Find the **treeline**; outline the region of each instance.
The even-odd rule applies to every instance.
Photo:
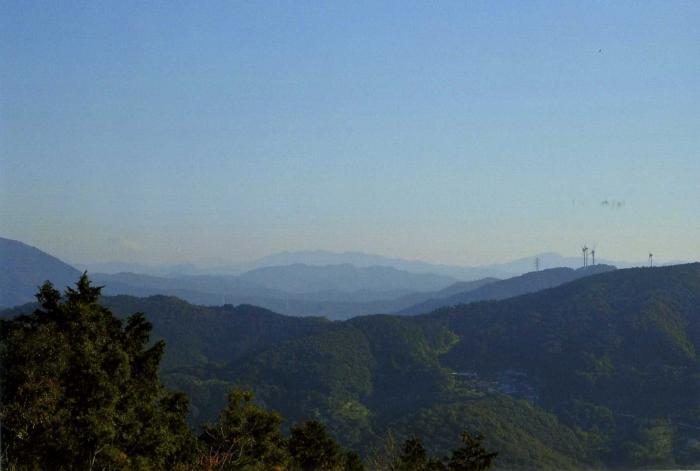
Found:
[[[319,421],[305,421],[292,426],[287,435],[282,430],[283,417],[254,403],[251,391],[233,389],[216,423],[205,425],[197,435],[186,423],[190,403],[186,395],[167,390],[160,381],[158,369],[166,347],[162,340],[150,344],[151,325],[142,313],[136,313],[123,322],[98,302],[101,288],[92,286],[85,273],[73,289],[69,287],[63,295],[48,282],[40,288],[37,297],[40,307],[33,313],[2,322],[0,329],[0,378],[2,382],[2,402],[0,408],[2,442],[0,453],[3,467],[20,470],[49,469],[178,469],[227,470],[231,469],[328,470],[482,470],[490,467],[496,455],[482,447],[481,437],[463,433],[461,444],[446,458],[431,457],[419,440],[413,437],[396,447],[390,434],[384,444],[363,460],[357,452],[343,449]]]

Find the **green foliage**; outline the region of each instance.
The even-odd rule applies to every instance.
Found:
[[[282,342],[256,353],[240,363],[230,374],[230,378],[246,388],[254,388],[258,397],[275,410],[280,410],[291,422],[312,419],[331,424],[329,429],[332,434],[345,437],[345,445],[355,446],[368,431],[370,412],[361,400],[372,393],[372,371],[374,362],[367,339],[359,329],[347,324],[332,324],[321,332]]]
[[[452,452],[447,465],[447,469],[451,471],[482,471],[490,468],[498,453],[486,451],[482,445],[483,435],[471,436],[466,430],[462,435],[462,439],[463,445]]]
[[[253,403],[253,396],[251,392],[238,389],[233,389],[228,396],[228,406],[222,411],[217,424],[205,426],[200,438],[205,450],[207,462],[211,465],[216,465],[216,469],[228,470],[247,469],[270,469],[284,466],[288,459],[284,438],[281,432],[282,417],[277,413],[267,411]]]
[[[344,465],[345,471],[363,471],[365,468],[363,461],[359,453],[355,451],[351,450],[345,453],[344,460]]]
[[[266,410],[253,402],[253,394],[249,391],[235,389],[230,392],[226,408],[221,412],[218,422],[212,425],[205,425],[201,438],[199,466],[209,469],[224,470],[252,470],[285,469],[302,471],[315,470],[340,471],[340,470],[357,471],[363,469],[362,460],[356,452],[345,452],[327,432],[324,425],[316,421],[307,421],[292,427],[288,438],[284,437],[281,430],[282,417],[277,413]]]
[[[159,341],[147,348],[151,327],[142,314],[134,314],[124,324],[98,303],[101,288],[92,286],[84,273],[74,289],[68,288],[64,297],[47,282],[42,286],[37,297],[41,306],[33,314],[2,322],[2,416],[3,440],[10,462],[31,469],[84,469],[96,467],[123,469],[138,467],[171,467],[192,457],[194,439],[184,421],[189,408],[186,397],[166,391],[158,379],[158,366],[164,351],[164,343]]]
[[[395,467],[399,471],[441,471],[445,470],[445,466],[440,461],[430,457],[418,438],[413,437],[406,440],[403,445]]]
[[[324,426],[318,421],[307,421],[291,428],[288,444],[288,448],[292,458],[292,469],[303,471],[326,471],[342,469],[345,462],[345,457],[336,441],[328,435]]]
[[[652,465],[664,467],[675,465],[675,460],[673,454],[673,436],[674,436],[672,424],[667,420],[654,420],[652,421],[644,421],[637,424],[635,434],[635,441],[630,440],[626,442],[621,446],[621,450],[625,457],[626,462],[632,463],[636,466],[647,466]]]
[[[456,402],[436,404],[389,424],[398,437],[416,437],[426,444],[428,453],[438,456],[448,456],[455,447],[455,439],[465,431],[486,431],[485,447],[498,450],[499,454],[496,465],[513,469],[527,468],[536,463],[538,469],[563,469],[580,468],[586,460],[585,447],[580,443],[584,438],[558,421],[556,417],[524,401],[514,400],[506,396],[496,395],[473,399],[461,399]]]
[[[474,436],[463,430],[461,446],[452,450],[450,456],[442,459],[431,456],[417,437],[408,438],[398,450],[392,434],[388,433],[383,447],[373,453],[370,463],[372,469],[379,471],[483,471],[491,468],[497,453],[487,451],[481,442],[484,438],[480,435]]]
[[[310,334],[331,324],[325,319],[313,317],[297,318],[280,315],[265,309],[249,305],[212,307],[193,305],[174,297],[164,296],[154,296],[146,298],[138,298],[127,296],[104,297],[104,304],[118,316],[124,316],[137,310],[148,313],[156,335],[175,348],[170,348],[161,366],[164,371],[190,372],[202,376],[209,368],[214,369],[232,362],[241,360],[252,353],[287,340]]]
[[[517,368],[539,393],[538,404],[555,412],[565,424],[582,432],[581,439],[587,450],[584,461],[624,466],[665,464],[692,465],[697,463],[693,446],[699,418],[694,413],[700,402],[700,360],[696,353],[700,343],[700,264],[691,264],[664,268],[621,270],[582,280],[555,289],[496,303],[480,303],[437,312],[418,320],[432,325],[440,323],[455,332],[461,341],[441,358],[442,363],[458,371],[474,371],[484,378],[494,379],[497,372]],[[640,431],[631,421],[657,421],[672,417],[672,424],[686,424],[672,429],[671,436],[662,447]],[[485,429],[490,440],[496,435]]]

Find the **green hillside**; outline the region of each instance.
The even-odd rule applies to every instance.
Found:
[[[483,433],[489,446],[500,451],[495,465],[508,468],[653,467],[689,467],[700,462],[700,366],[695,352],[700,348],[700,263],[661,268],[619,270],[588,277],[555,288],[506,300],[462,305],[415,317],[393,316],[367,316],[334,323],[321,318],[291,318],[250,306],[212,308],[195,306],[173,298],[158,296],[144,299],[122,296],[104,299],[105,304],[118,314],[145,312],[154,325],[154,334],[168,345],[161,373],[166,384],[189,394],[193,403],[192,424],[213,420],[224,404],[224,395],[233,384],[252,388],[264,406],[279,410],[291,423],[307,419],[320,419],[343,444],[369,455],[392,434],[398,441],[416,435],[438,456],[454,447],[461,429]]]
[[[599,264],[583,268],[575,269],[562,267],[530,272],[522,275],[489,283],[472,290],[458,292],[446,297],[430,299],[398,311],[395,313],[411,315],[428,313],[444,307],[489,300],[501,300],[556,287],[575,280],[614,270],[615,266]]]
[[[700,370],[696,353],[700,345],[700,263],[665,268],[621,270],[578,281],[559,288],[500,302],[471,304],[422,316],[419,321],[434,328],[436,323],[460,336],[460,342],[441,358],[443,365],[461,372],[475,372],[481,377],[522,393],[536,396],[538,403],[555,412],[567,423],[596,436],[601,458],[607,462],[630,466],[696,463],[700,456],[696,441],[700,436]],[[650,443],[665,438],[665,446],[652,447]]]

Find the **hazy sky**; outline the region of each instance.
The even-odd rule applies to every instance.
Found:
[[[276,251],[306,249],[354,250],[451,263],[481,263],[506,260],[548,250],[577,255],[582,242],[597,243],[600,258],[642,260],[652,250],[659,260],[700,259],[700,2],[519,2],[445,2],[50,2],[2,1],[0,8],[0,235],[36,245],[69,261],[121,260],[155,262],[249,259]]]

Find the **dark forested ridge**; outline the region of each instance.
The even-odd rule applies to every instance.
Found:
[[[476,373],[479,377],[489,378],[555,412],[562,420],[586,433],[604,462],[636,467],[645,465],[668,466],[698,462],[698,450],[695,445],[700,428],[699,403],[700,371],[696,352],[700,344],[700,263],[655,269],[632,269],[612,272],[574,282],[558,288],[499,302],[472,304],[445,309],[416,319],[433,328],[439,325],[455,333],[462,340],[441,358],[442,364],[454,371]]]
[[[253,389],[260,403],[283,413],[291,422],[313,419],[322,421],[343,444],[360,450],[367,456],[392,433],[399,440],[416,434],[434,454],[447,453],[460,429],[484,433],[487,446],[500,451],[496,466],[566,468],[587,466],[650,467],[690,466],[700,462],[700,366],[696,352],[700,345],[700,263],[672,267],[618,270],[587,277],[557,287],[505,300],[459,305],[416,317],[372,315],[335,323],[319,318],[291,318],[250,306],[201,307],[163,296],[142,299],[125,296],[103,298],[106,305],[121,315],[143,310],[154,325],[154,334],[168,345],[162,369],[163,380],[170,388],[184,391],[192,398],[192,424],[214,419],[225,403],[225,394],[233,384]]]
[[[555,287],[581,278],[614,270],[615,267],[608,265],[595,265],[576,269],[561,267],[531,272],[503,280],[498,280],[470,290],[460,291],[446,297],[438,297],[421,302],[407,308],[399,310],[396,313],[412,315],[427,313],[442,307],[488,300],[500,300]]]

